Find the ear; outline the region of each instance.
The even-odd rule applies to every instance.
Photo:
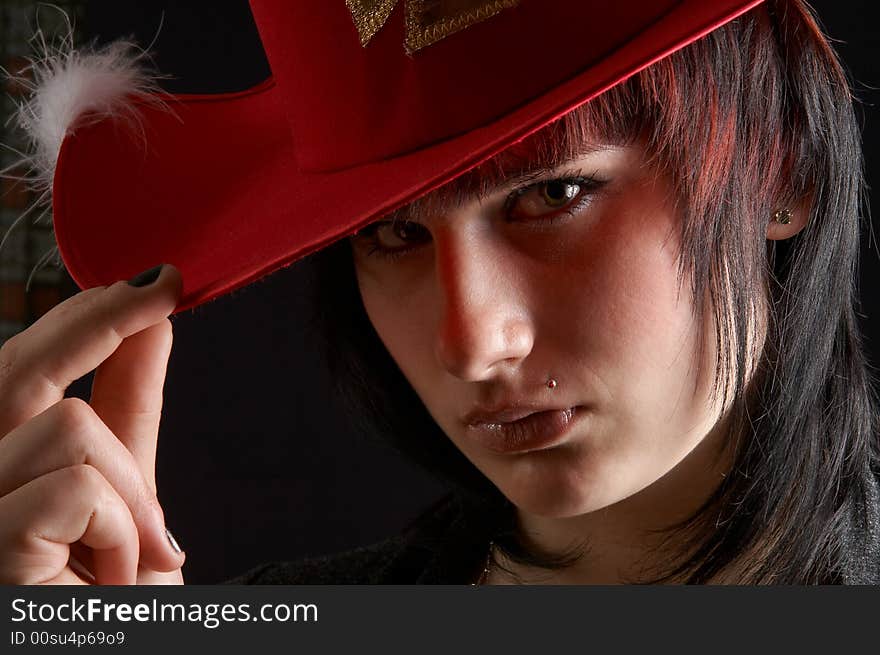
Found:
[[[770,214],[768,218],[767,235],[767,240],[783,240],[791,237],[798,233],[806,226],[810,211],[810,202],[802,202],[789,207],[781,207]],[[789,223],[780,223],[776,217],[784,214],[787,218]]]

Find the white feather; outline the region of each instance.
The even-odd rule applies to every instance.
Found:
[[[16,76],[0,67],[0,73],[27,92],[6,124],[12,122],[22,131],[28,146],[27,152],[23,153],[6,144],[0,144],[14,153],[15,161],[0,171],[0,176],[26,184],[34,193],[36,199],[12,224],[0,242],[0,253],[11,231],[28,216],[36,214],[35,223],[47,215],[51,221],[51,193],[58,158],[64,138],[83,125],[103,120],[119,120],[140,127],[137,103],[145,102],[171,111],[163,98],[168,98],[156,81],[169,76],[157,73],[146,62],[150,54],[129,40],[119,40],[98,49],[93,46],[77,50],[74,46],[73,27],[66,13],[57,6],[50,5],[63,14],[68,30],[55,45],[48,44],[39,25],[30,40],[34,55],[27,58],[28,66]],[[58,267],[63,266],[56,247],[42,257],[28,279],[28,289],[34,274],[54,256]]]

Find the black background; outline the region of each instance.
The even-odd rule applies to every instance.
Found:
[[[309,317],[302,298],[308,275],[308,262],[300,263],[216,301],[174,317],[175,346],[169,366],[157,467],[160,495],[169,525],[188,555],[183,572],[188,583],[217,583],[261,562],[335,551],[375,541],[394,533],[444,490],[439,484],[392,453],[364,440],[354,420],[344,417],[331,394],[306,325]],[[270,75],[246,0],[218,2],[119,0],[87,0],[84,32],[102,42],[131,35],[144,47],[152,42],[158,68],[176,77],[163,85],[174,92],[215,92],[245,89]],[[822,1],[813,3],[851,73],[863,120],[869,185],[880,175],[877,99],[879,45],[869,16],[874,3]],[[863,236],[862,288],[864,325],[873,362],[877,361],[880,309],[875,284],[880,269],[876,243]],[[87,398],[90,376],[80,381],[70,392]]]

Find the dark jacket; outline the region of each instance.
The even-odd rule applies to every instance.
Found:
[[[466,584],[478,577],[488,550],[488,536],[482,523],[456,494],[452,493],[445,496],[428,508],[401,533],[374,544],[339,553],[289,562],[266,563],[226,583],[235,584]]]
[[[449,494],[429,508],[401,533],[374,544],[335,554],[294,561],[264,564],[226,583],[233,584],[469,584],[478,578],[486,557],[488,542],[484,521],[457,495]],[[842,574],[843,584],[880,584],[880,478],[875,474],[868,474],[868,498],[855,507],[847,529],[844,544],[848,564]]]

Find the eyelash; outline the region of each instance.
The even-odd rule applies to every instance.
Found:
[[[591,195],[606,183],[592,175],[585,175],[582,170],[565,171],[562,176],[542,179],[529,183],[511,191],[504,203],[503,207],[506,217],[518,198],[532,190],[541,186],[557,183],[579,186],[580,190],[571,203],[550,216],[543,215],[532,219],[537,222],[552,224],[566,217],[572,216],[586,206],[591,199]],[[390,221],[380,221],[367,226],[360,231],[357,236],[365,238],[369,248],[367,255],[389,260],[395,260],[420,247],[421,243],[404,247],[392,249],[387,249],[379,244],[377,233],[378,229],[384,225],[394,223]]]

